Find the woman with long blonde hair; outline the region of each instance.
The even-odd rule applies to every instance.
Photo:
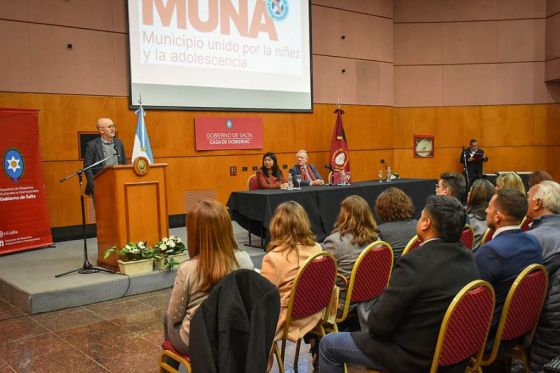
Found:
[[[519,191],[526,196],[526,190],[523,182],[521,178],[517,173],[513,172],[507,172],[505,173],[500,173],[496,179],[496,190],[503,189],[501,188],[508,189],[514,189]]]
[[[267,247],[267,253],[263,258],[261,274],[278,287],[281,303],[280,313],[275,340],[281,337],[286,319],[288,303],[293,282],[300,267],[308,258],[322,251],[320,245],[315,242],[312,233],[308,216],[301,205],[293,201],[283,203],[278,206],[269,225],[271,240]],[[321,312],[307,318],[303,319],[292,320],[291,327],[288,335],[288,339],[295,341],[313,328],[321,318]]]
[[[186,226],[188,250],[190,258],[179,266],[167,311],[164,320],[164,331],[165,339],[170,341],[176,350],[187,355],[189,348],[190,324],[193,315],[215,285],[224,277],[232,271],[241,268],[253,269],[252,261],[247,253],[238,249],[237,243],[234,239],[232,224],[226,207],[214,200],[207,200],[197,203],[189,213]]]

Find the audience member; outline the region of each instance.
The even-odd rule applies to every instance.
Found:
[[[308,155],[306,151],[302,149],[297,152],[296,156],[297,164],[290,170],[290,174],[292,174],[293,180],[295,185],[297,185],[296,181],[299,174],[301,178],[300,186],[304,186],[323,185],[324,181],[322,177],[314,165],[308,163]]]
[[[320,341],[320,372],[344,372],[344,362],[366,366],[377,370],[395,372],[429,372],[440,327],[445,313],[453,298],[464,286],[479,277],[471,252],[458,242],[466,220],[466,211],[457,199],[444,196],[429,196],[417,225],[417,234],[423,241],[423,245],[409,254],[400,258],[395,267],[389,284],[369,315],[367,331],[348,333],[330,333]]]
[[[445,196],[451,196],[456,198],[461,202],[463,198],[466,190],[466,185],[465,178],[461,175],[457,173],[453,172],[447,173],[442,173],[438,182],[436,186],[436,195]]]
[[[375,207],[378,217],[385,222],[378,226],[379,238],[384,241],[388,242],[392,247],[394,254],[394,264],[398,260],[405,246],[416,233],[416,227],[417,221],[413,219],[414,213],[414,206],[410,197],[400,189],[392,187],[386,189],[377,197]]]
[[[179,266],[167,311],[164,317],[164,333],[165,339],[170,341],[175,349],[183,354],[188,354],[189,349],[190,325],[192,317],[200,305],[207,297],[211,289],[225,276],[237,268],[253,269],[253,264],[249,256],[246,252],[239,250],[233,235],[232,223],[227,210],[221,203],[211,200],[198,202],[188,215],[187,224],[187,240],[190,259],[184,262]]]
[[[560,260],[560,184],[553,181],[546,180],[534,185],[529,189],[528,196],[528,206],[527,215],[533,220],[532,229],[527,232],[536,238],[539,242],[542,248],[543,261],[546,267],[549,262]]]
[[[261,168],[257,171],[256,175],[259,188],[262,189],[275,189],[284,188],[288,186],[284,179],[282,172],[279,167],[277,162],[277,158],[275,154],[271,152],[268,152],[263,155],[262,164]]]
[[[263,258],[261,274],[279,288],[281,307],[275,339],[281,338],[286,319],[289,299],[293,282],[300,267],[308,258],[322,251],[321,246],[314,241],[307,214],[301,205],[293,201],[289,201],[281,204],[277,207],[269,225],[271,240],[267,247],[267,253]],[[318,313],[307,318],[292,320],[291,327],[287,339],[294,341],[302,337],[314,327],[321,318],[322,312]]]
[[[488,227],[495,230],[492,240],[481,246],[475,253],[475,261],[479,269],[482,279],[491,283],[495,290],[496,298],[496,305],[488,340],[487,345],[491,347],[505,300],[513,282],[520,272],[530,264],[542,262],[542,252],[540,244],[533,236],[521,231],[519,226],[527,211],[527,198],[519,190],[502,188],[496,191],[490,201],[486,210]]]
[[[513,172],[507,172],[505,173],[500,173],[496,179],[496,190],[499,190],[503,188],[510,189],[514,189],[519,191],[524,195],[526,194],[526,190],[521,177],[517,173]]]
[[[554,180],[550,174],[545,171],[534,171],[528,178],[528,187],[530,188],[534,185],[539,183],[542,181],[547,180],[554,181]]]
[[[487,228],[486,208],[495,191],[493,184],[489,181],[485,179],[478,179],[473,184],[467,196],[467,223],[474,229],[474,234],[473,251],[477,249],[480,246],[482,237]]]
[[[560,185],[553,181],[546,180],[532,186],[528,193],[528,216],[534,219],[532,229],[526,233],[535,237],[542,246],[543,254],[543,263],[549,272],[549,290],[534,337],[530,352],[530,368],[533,373],[542,371],[543,365],[560,354],[560,308],[558,308],[560,301]]]
[[[342,201],[340,211],[331,235],[327,236],[322,244],[323,250],[331,253],[336,257],[337,263],[337,272],[349,280],[353,266],[356,260],[365,247],[377,239],[376,224],[369,206],[366,200],[361,197],[356,195],[352,195],[347,197]],[[346,299],[346,289],[343,282],[339,280],[338,285],[341,289],[339,296],[339,305],[343,305]]]

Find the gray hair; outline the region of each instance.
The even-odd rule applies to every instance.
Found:
[[[533,200],[541,199],[543,208],[547,209],[556,214],[560,214],[560,184],[553,181],[545,180],[536,185],[537,189],[533,195]]]

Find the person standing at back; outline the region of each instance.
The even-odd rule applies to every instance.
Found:
[[[483,150],[478,147],[478,143],[476,139],[471,139],[469,143],[469,147],[463,150],[460,157],[460,162],[465,166],[465,170],[468,179],[469,185],[473,185],[474,181],[483,177],[483,163],[488,161],[488,157],[485,155]]]
[[[100,118],[97,122],[97,129],[99,133],[99,137],[88,142],[86,146],[83,158],[83,164],[84,168],[92,165],[108,157],[104,162],[85,171],[87,181],[86,185],[85,194],[93,197],[94,191],[94,176],[106,166],[117,164],[126,164],[126,159],[124,146],[121,140],[116,137],[116,129],[112,120],[108,118]]]

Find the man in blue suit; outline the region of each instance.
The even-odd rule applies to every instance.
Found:
[[[491,345],[507,295],[516,277],[529,265],[535,263],[542,263],[542,249],[535,237],[520,230],[519,225],[527,212],[528,205],[526,196],[517,190],[509,189],[499,189],[493,196],[486,210],[488,227],[495,229],[493,239],[479,248],[475,253],[475,261],[479,269],[481,278],[491,283],[495,290],[496,296],[496,305],[494,315],[487,345]]]
[[[324,181],[322,177],[314,165],[308,163],[308,155],[306,151],[302,149],[297,152],[296,156],[297,164],[289,171],[292,176],[294,184],[298,186],[305,186],[323,185]],[[302,177],[299,185],[296,182],[298,176]]]

